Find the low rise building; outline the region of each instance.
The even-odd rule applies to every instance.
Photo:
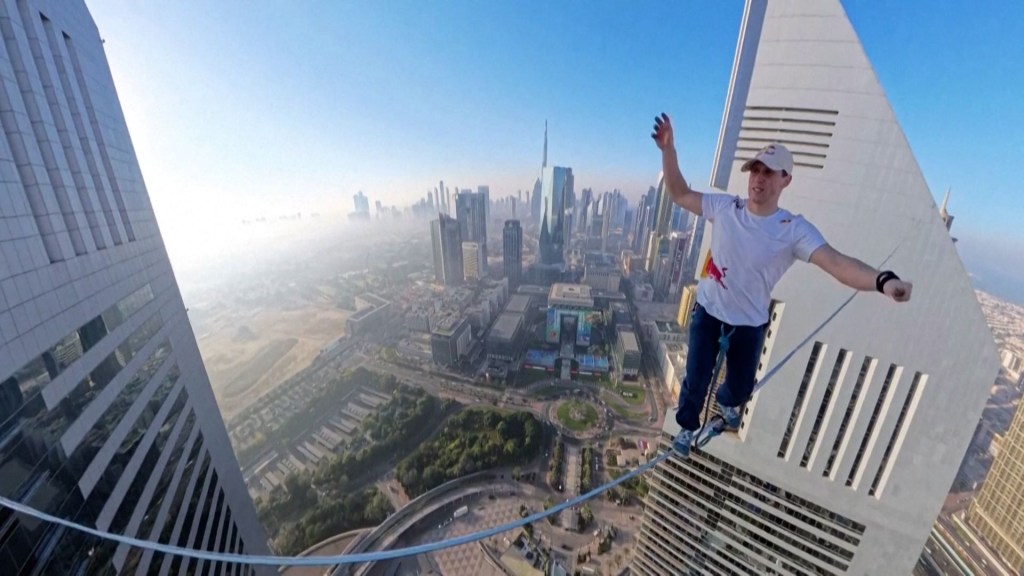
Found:
[[[653,301],[655,292],[654,287],[649,283],[639,283],[633,285],[633,296],[636,301],[645,302],[649,302]]]
[[[543,286],[530,284],[526,284],[521,286],[517,289],[517,293],[530,296],[533,304],[540,307],[547,307],[548,301],[549,289]]]
[[[624,326],[632,328],[633,324],[631,315],[627,304],[623,302],[613,302],[610,304],[608,317],[610,318],[610,322],[613,327]]]
[[[606,264],[602,263],[598,264],[593,264],[587,263],[585,269],[583,283],[595,290],[599,290],[609,292],[619,292],[622,277],[618,269],[613,265]]]
[[[659,375],[660,380],[665,389],[671,392],[674,397],[678,397],[682,380],[685,374],[685,369],[688,350],[687,344],[679,342],[660,342],[657,348],[656,358],[658,363]]]
[[[492,308],[489,301],[485,300],[468,308],[465,312],[466,317],[476,334],[481,334],[485,332],[490,325],[492,320]]]
[[[639,374],[641,363],[641,351],[639,342],[635,333],[631,329],[621,328],[616,329],[617,337],[614,346],[614,357],[620,373],[625,378],[635,379]]]
[[[346,321],[346,328],[349,335],[358,336],[379,330],[386,325],[389,315],[391,306],[390,302],[373,294],[365,293],[355,297],[355,301],[357,309]]]
[[[521,355],[525,341],[525,323],[523,314],[507,311],[499,315],[487,334],[486,341],[487,358],[494,360],[500,360],[511,363],[515,362]]]
[[[493,310],[501,310],[505,305],[509,298],[508,282],[506,278],[494,281],[488,281],[482,295],[482,297],[487,299],[491,304]]]
[[[574,346],[589,346],[594,325],[602,321],[602,313],[595,308],[590,286],[575,284],[556,283],[552,285],[548,297],[545,338],[548,343],[559,343],[571,348],[570,343]]]
[[[390,304],[389,301],[374,294],[370,293],[363,293],[354,297],[354,300],[357,310],[369,308],[378,308],[386,306]]]
[[[679,325],[674,322],[668,321],[654,321],[655,330],[654,337],[655,342],[685,342],[689,339],[687,332],[683,331]]]
[[[517,293],[512,296],[507,303],[504,311],[528,315],[531,304],[531,297],[527,294],[519,294]]]
[[[504,309],[505,313],[516,313],[524,316],[524,322],[527,327],[534,322],[540,317],[538,309],[533,303],[533,300],[529,294],[516,293],[510,297]]]
[[[551,286],[548,296],[548,306],[553,307],[578,308],[593,308],[594,304],[590,286],[578,284],[557,283]]]
[[[406,328],[412,332],[424,332],[429,333],[430,329],[430,316],[424,311],[412,311],[405,315],[405,322]]]
[[[467,319],[461,316],[449,315],[437,320],[431,334],[431,353],[434,363],[444,366],[450,366],[458,364],[469,352],[472,339],[472,329]]]

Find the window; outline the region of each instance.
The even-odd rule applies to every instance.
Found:
[[[831,375],[823,396],[803,455],[800,463],[801,467],[807,468],[815,448],[817,437],[832,407],[831,402],[837,386],[841,384],[842,376],[845,372],[849,359],[849,351],[841,349],[838,355]]]
[[[858,476],[859,468],[873,434],[879,415],[887,401],[888,393],[893,381],[897,377],[898,367],[892,363],[889,368],[876,403],[873,410],[866,430],[861,442],[856,456],[845,483],[846,486],[855,488],[854,483]]]
[[[897,445],[901,444],[906,434],[905,425],[910,424],[906,419],[911,418],[918,404],[921,392],[927,379],[922,373],[916,372],[889,440],[869,490],[869,495],[875,496],[883,477],[888,475],[890,471],[889,462]]]
[[[798,392],[777,456],[784,459],[788,457],[787,454],[797,421],[803,409],[807,392],[813,381],[816,377],[819,366],[819,360],[825,347],[823,343],[819,342],[815,342],[812,348]]]

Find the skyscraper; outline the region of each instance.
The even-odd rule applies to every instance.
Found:
[[[8,169],[0,193],[3,221],[19,224],[0,226],[0,245],[7,256],[0,267],[0,419],[0,493],[45,512],[102,530],[189,547],[227,552],[268,553],[263,532],[234,457],[155,219],[95,24],[83,1],[54,2],[24,1],[0,4],[0,29],[3,39],[0,160]],[[106,569],[133,573],[189,565],[194,572],[226,568],[121,546],[0,508],[0,573],[83,574]]]
[[[690,317],[696,302],[696,285],[692,284],[684,287],[681,291],[680,304],[677,313],[677,324],[681,327],[685,328],[689,326]]]
[[[590,221],[591,211],[593,207],[596,214],[597,203],[594,198],[593,192],[591,188],[584,188],[581,193],[579,204],[579,211],[576,224],[577,228],[577,232],[584,234],[588,234],[588,226]]]
[[[464,277],[467,281],[472,280],[476,281],[486,276],[486,259],[484,254],[482,245],[477,242],[463,242],[461,246]]]
[[[690,213],[677,204],[672,206],[671,222],[669,228],[670,231],[677,232],[686,232],[690,227]]]
[[[951,192],[951,188],[947,190],[940,209],[940,217],[948,232],[950,231],[955,217],[948,212],[948,204]],[[952,238],[953,242],[957,242],[957,238]]]
[[[700,265],[701,249],[703,243],[706,226],[706,220],[702,216],[693,218],[693,224],[687,242],[687,252],[685,258],[683,273],[684,282],[692,282],[698,279],[697,273]]]
[[[531,217],[535,218],[539,221],[541,217],[542,183],[539,177],[535,182],[532,193],[529,198],[530,212]]]
[[[462,246],[462,239],[458,222],[454,219],[439,213],[438,219],[431,222],[431,233],[436,283],[444,285],[456,285],[461,283],[463,279]]]
[[[646,247],[650,230],[652,216],[655,210],[657,198],[657,189],[653,186],[641,197],[636,214],[636,221],[632,243],[633,252],[644,257],[646,251]]]
[[[570,235],[567,226],[566,211],[569,207],[573,196],[573,176],[571,168],[552,166],[544,168],[542,181],[539,224],[540,236],[540,256],[542,264],[549,265],[564,263],[566,242]]]
[[[487,195],[483,192],[474,193],[467,190],[464,190],[456,195],[456,217],[463,242],[475,242],[480,244],[485,258],[487,247],[487,229],[486,206],[488,199]]]
[[[503,229],[503,267],[505,276],[508,282],[509,293],[514,292],[522,282],[522,262],[523,232],[519,220],[506,220]]]
[[[972,528],[978,531],[1015,571],[1024,573],[1024,410],[1018,407],[1009,428],[999,443],[999,451],[987,475],[982,489],[969,508],[968,521]]]
[[[547,167],[548,149],[548,123],[545,119],[544,138],[543,149],[542,166],[542,170]]]
[[[358,191],[357,194],[353,195],[354,205],[354,212],[362,214],[369,214],[369,202],[367,196],[364,195],[362,191]]]
[[[613,212],[613,196],[606,192],[603,197],[601,204],[602,219],[600,235],[601,239],[601,249],[602,253],[606,251],[608,238],[612,225],[612,220],[614,216]]]
[[[829,240],[871,264],[893,269],[916,284],[912,302],[899,307],[878,294],[861,294],[798,351],[746,405],[738,433],[720,436],[686,460],[672,457],[654,468],[632,574],[907,574],[911,572],[970,441],[997,370],[994,344],[969,280],[942,223],[935,216],[931,195],[890,105],[838,0],[747,0],[712,178],[713,187],[746,197],[747,176],[739,167],[767,142],[782,141],[792,150],[796,165],[792,184],[783,192],[781,205],[812,220]],[[758,379],[828,318],[852,292],[815,267],[797,263],[776,287]],[[670,412],[663,440],[679,431]]]
[[[645,270],[649,272],[653,272],[658,259],[667,255],[669,246],[667,239],[670,228],[673,202],[665,184],[663,175],[659,174],[658,184],[655,199],[653,203],[654,209],[650,217],[648,238],[645,250],[646,263]]]
[[[622,236],[623,240],[630,239],[635,232],[636,219],[634,210],[633,210],[628,207],[628,202],[624,197],[621,199],[622,205],[622,219],[623,223],[622,232]]]
[[[491,214],[491,203],[489,187],[488,185],[478,185],[477,193],[483,197],[484,211],[485,231],[486,233],[486,224],[490,222]]]

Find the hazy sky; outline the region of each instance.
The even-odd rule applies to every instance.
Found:
[[[708,182],[743,5],[742,0],[659,2],[424,2],[420,1],[292,2],[87,0],[102,37],[131,133],[162,228],[169,237],[189,226],[262,213],[351,211],[351,195],[361,189],[373,200],[404,204],[422,196],[442,178],[448,186],[490,185],[493,197],[531,188],[540,166],[544,119],[550,122],[549,162],[573,167],[578,188],[621,189],[634,198],[654,182],[661,161],[648,135],[653,115],[664,110],[675,117],[683,172],[697,184]],[[984,256],[999,248],[1024,261],[1024,195],[1014,177],[1024,163],[1024,67],[1024,4],[1016,1],[960,2],[855,0],[844,3],[937,199],[952,185],[951,211],[957,218],[954,230]]]

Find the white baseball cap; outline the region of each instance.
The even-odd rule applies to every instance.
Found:
[[[755,162],[760,162],[772,170],[777,171],[784,171],[788,174],[792,174],[794,165],[792,155],[788,149],[781,143],[773,143],[766,146],[759,151],[754,158],[745,162],[741,168],[741,172],[747,172]]]

